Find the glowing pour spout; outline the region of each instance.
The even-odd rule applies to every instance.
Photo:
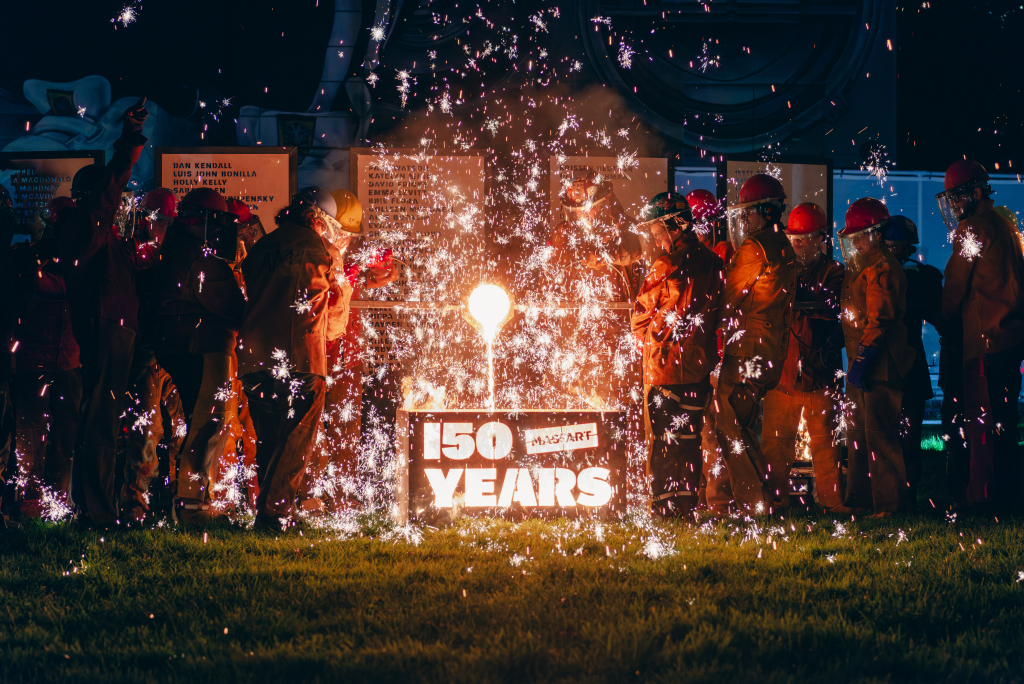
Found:
[[[511,309],[511,301],[505,290],[498,286],[490,284],[481,284],[471,294],[468,301],[469,312],[479,325],[485,341],[490,345],[494,340],[498,332],[504,323]]]
[[[493,410],[495,405],[493,350],[493,342],[499,330],[510,317],[511,307],[511,301],[506,291],[501,287],[491,284],[481,284],[471,294],[468,301],[468,309],[470,314],[477,323],[487,346],[489,402],[487,408]]]

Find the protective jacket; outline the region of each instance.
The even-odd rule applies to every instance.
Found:
[[[351,288],[342,286],[336,279],[334,267],[340,272],[343,264],[336,264],[323,238],[311,228],[291,222],[286,222],[255,244],[245,260],[242,268],[248,296],[238,342],[239,375],[276,369],[327,376],[326,342],[340,337],[345,331]]]
[[[776,389],[788,394],[834,388],[838,386],[837,372],[841,369],[838,362],[826,363],[824,356],[826,343],[838,323],[840,294],[845,272],[844,266],[823,255],[809,268],[798,273],[796,303],[794,310],[788,349],[781,380]]]
[[[18,342],[16,360],[19,374],[36,371],[61,371],[79,368],[79,347],[73,335],[68,297],[63,271],[55,260],[57,249],[56,240],[45,238],[33,244],[21,243],[12,249],[13,292],[17,319],[15,338]]]
[[[192,234],[186,224],[176,221],[168,229],[160,250],[161,257],[154,275],[156,287],[156,306],[154,346],[158,353],[229,353],[233,350],[245,303],[230,264],[212,255],[204,255],[202,238]]]
[[[913,260],[909,260],[902,264],[907,283],[907,300],[906,311],[903,320],[908,332],[908,343],[916,352],[914,363],[905,382],[904,391],[926,399],[934,396],[931,386],[928,360],[923,346],[922,331],[924,321],[932,324],[940,335],[946,334],[941,308],[942,300],[942,272],[932,266]]]
[[[1024,300],[1020,294],[1024,279],[1024,249],[1020,235],[1007,220],[993,210],[993,200],[987,199],[981,201],[973,214],[960,222],[953,234],[953,253],[946,265],[942,302],[943,315],[948,321],[962,320],[964,338],[963,355],[964,361],[1011,348],[1024,340]]]
[[[76,207],[59,215],[54,229],[60,248],[60,259],[67,269],[67,282],[74,330],[79,343],[92,335],[93,319],[105,319],[133,330],[137,329],[138,302],[135,285],[135,241],[121,239],[113,222],[121,200],[121,195],[130,178],[133,165],[138,159],[148,138],[126,130],[114,144],[114,154],[94,186],[84,198],[78,200]]]
[[[718,316],[725,340],[725,354],[740,357],[761,357],[763,363],[782,364],[786,357],[792,320],[792,305],[796,293],[797,263],[790,241],[782,231],[782,226],[775,224],[747,238],[737,250],[727,270]]]
[[[852,360],[856,358],[858,345],[878,350],[879,356],[872,364],[866,376],[870,381],[896,381],[908,376],[916,354],[908,344],[907,330],[903,322],[906,305],[907,282],[902,268],[886,246],[880,246],[864,257],[865,266],[859,271],[847,270],[842,286],[841,305],[841,316],[848,358]]]
[[[701,243],[693,231],[684,231],[676,242],[674,251],[657,259],[643,283],[635,303],[631,319],[632,336],[642,346],[644,383],[648,385],[674,385],[704,383],[718,361],[715,320],[722,284],[723,264],[721,259]]]

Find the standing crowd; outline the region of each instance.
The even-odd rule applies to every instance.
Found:
[[[829,256],[830,227],[822,207],[807,202],[787,210],[784,186],[765,173],[748,177],[724,215],[711,192],[661,193],[650,202],[641,228],[660,253],[645,277],[638,269],[644,246],[608,185],[590,171],[567,185],[563,201],[572,216],[553,231],[550,245],[558,256],[555,286],[571,290],[575,271],[597,274],[615,298],[635,301],[630,325],[642,357],[654,511],[665,516],[695,511],[771,513],[790,505],[790,476],[799,436],[810,441],[817,502],[834,513],[888,516],[916,503],[921,471],[921,434],[925,402],[933,395],[921,337],[925,320],[942,335],[940,386],[949,488],[957,506],[1000,510],[1017,504],[1019,491],[1018,403],[1024,347],[1024,248],[1012,216],[993,206],[987,172],[978,163],[962,159],[949,168],[939,200],[955,246],[944,273],[915,260],[916,225],[869,197],[852,202],[838,235],[845,266]],[[0,360],[0,493],[14,480],[16,510],[26,519],[75,507],[80,525],[103,528],[148,519],[154,479],[163,478],[175,521],[204,523],[248,499],[260,528],[279,530],[295,524],[323,449],[316,449],[334,391],[357,407],[332,426],[355,462],[363,379],[353,344],[359,320],[348,313],[354,287],[382,287],[398,277],[389,253],[362,267],[343,261],[350,242],[361,230],[362,209],[348,190],[302,189],[276,217],[277,227],[268,234],[246,205],[201,186],[178,200],[170,190],[158,187],[141,200],[142,219],[133,235],[117,228],[123,192],[144,144],[145,100],[127,110],[113,157],[106,166],[86,166],[74,176],[70,196],[53,199],[33,240],[10,246],[15,222],[9,196],[0,195],[3,356]],[[613,225],[614,242],[579,255],[578,223]],[[620,332],[610,328],[594,334],[614,345]],[[17,524],[3,517],[0,532]]]
[[[381,258],[366,269],[343,262],[350,241],[360,230],[362,213],[355,196],[345,190],[303,189],[276,217],[277,229],[267,234],[246,205],[208,188],[196,188],[178,201],[170,189],[156,188],[141,200],[142,219],[133,235],[117,228],[123,193],[146,140],[141,131],[147,115],[144,99],[127,111],[114,154],[107,166],[87,165],[73,177],[71,196],[53,199],[33,240],[10,246],[15,220],[9,196],[0,197],[3,356],[0,360],[0,496],[13,481],[17,513],[26,519],[76,508],[79,525],[101,528],[148,519],[154,478],[167,482],[174,520],[201,523],[231,510],[240,495],[256,508],[256,526],[276,531],[296,523],[296,502],[310,498],[308,474],[323,423],[330,368],[349,392],[362,390],[339,351],[346,337],[353,337],[348,312],[354,286],[379,287],[398,277],[390,258]],[[352,461],[358,441],[358,410],[354,439],[349,441]],[[19,524],[3,515],[0,533]],[[338,433],[352,432],[352,425],[336,425]]]
[[[631,320],[633,335],[642,352],[654,509],[662,515],[674,515],[705,507],[719,513],[740,510],[769,513],[788,507],[799,430],[810,445],[817,501],[830,512],[887,517],[916,505],[922,469],[921,436],[926,402],[933,394],[922,342],[922,323],[929,322],[941,334],[940,386],[949,493],[954,506],[989,512],[1015,509],[1020,503],[1019,397],[1024,356],[1024,247],[1012,213],[993,204],[988,174],[979,163],[964,159],[948,168],[938,202],[951,234],[953,253],[943,273],[913,258],[919,238],[913,221],[890,215],[882,201],[865,197],[850,204],[838,236],[845,266],[828,256],[830,229],[823,209],[811,202],[793,207],[783,225],[786,196],[781,182],[766,174],[749,176],[723,218],[713,195],[699,189],[689,194],[663,193],[650,202],[644,224],[662,251],[639,290]],[[729,243],[714,243],[715,223],[728,231]],[[841,434],[845,434],[847,459],[843,469]]]

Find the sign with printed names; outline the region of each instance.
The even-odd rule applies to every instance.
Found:
[[[565,157],[561,159],[553,156],[550,161],[550,176],[551,188],[550,195],[552,226],[563,219],[560,197],[564,183],[571,182],[578,172],[591,168],[604,178],[611,181],[614,193],[627,215],[642,221],[646,204],[650,198],[669,189],[668,159],[662,158],[636,158],[632,163],[624,159],[622,166],[618,157]]]
[[[157,147],[155,162],[155,186],[170,188],[179,200],[192,190],[201,187],[210,187],[228,198],[238,199],[248,205],[252,213],[258,216],[266,231],[270,232],[277,228],[273,218],[282,209],[286,207],[297,190],[296,147],[227,147],[191,148]]]
[[[393,250],[395,258],[400,261],[399,278],[387,294],[388,301],[425,303],[451,301],[453,283],[430,272],[432,258],[440,248],[469,256],[483,250],[484,240],[484,207],[486,196],[485,157],[477,152],[428,154],[409,150],[393,150],[385,154],[352,148],[351,152],[352,186],[363,209],[362,227],[364,244]],[[375,331],[367,338],[374,348],[371,357],[383,361],[394,361],[392,331],[411,327],[408,314],[402,311],[398,308],[371,306],[363,309],[362,322]],[[362,289],[360,297],[378,299],[381,294]]]
[[[0,179],[10,190],[14,209],[18,217],[19,231],[28,234],[34,227],[41,228],[41,215],[53,198],[63,196],[70,197],[73,177],[83,167],[94,164],[104,165],[104,151],[75,151],[71,152],[13,152],[0,154]]]

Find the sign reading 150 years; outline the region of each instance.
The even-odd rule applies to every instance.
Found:
[[[353,188],[363,208],[363,233],[369,243],[393,248],[403,263],[393,302],[437,302],[437,277],[424,272],[425,257],[443,245],[469,255],[483,240],[483,210],[486,197],[485,157],[477,152],[425,154],[410,150],[392,150],[387,155],[352,148],[350,160]],[[408,315],[393,308],[376,307],[366,309],[362,318],[364,325],[371,325],[378,334],[372,336],[373,358],[393,361],[389,329],[408,326]],[[466,230],[468,224],[479,223],[478,229]]]
[[[289,204],[291,198],[297,191],[297,147],[156,147],[155,152],[155,186],[170,188],[179,200],[191,190],[201,187],[211,187],[228,198],[238,199],[248,205],[253,214],[257,215],[267,233],[275,229],[274,215]]]

